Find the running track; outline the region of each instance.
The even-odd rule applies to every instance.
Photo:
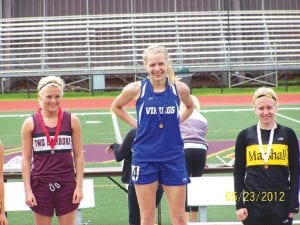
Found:
[[[82,110],[87,109],[92,110],[109,108],[113,99],[111,98],[84,98],[82,99],[63,99],[61,104],[64,109],[71,110]],[[230,106],[239,105],[250,106],[252,96],[246,95],[221,95],[219,96],[199,96],[199,99],[202,106]],[[106,145],[96,144],[88,144],[84,146],[85,152],[85,161],[89,163],[98,162],[103,162],[113,160],[113,154],[108,155],[105,153],[105,149]],[[0,103],[0,112],[25,111],[35,111],[38,107],[37,100],[7,101],[2,100]],[[231,147],[234,145],[234,141],[216,141],[212,142],[209,142],[209,147],[210,146],[208,154],[213,154],[215,153]],[[278,94],[279,103],[280,105],[289,104],[300,104],[300,94]],[[13,157],[20,154],[20,152],[16,152],[18,153],[5,154],[5,162],[6,162]],[[134,105],[132,102],[131,104],[132,108]]]
[[[80,99],[62,99],[62,107],[68,110],[73,109],[71,110],[80,109],[98,109],[109,108],[113,99],[111,98],[84,98]],[[252,96],[248,95],[219,95],[217,96],[200,96],[198,97],[202,106],[214,106],[223,105],[221,106],[228,105],[250,105]],[[15,101],[17,100],[9,101],[5,101],[1,100],[0,103],[0,112],[19,111],[33,111],[37,109],[38,105],[37,100],[29,100]],[[279,104],[300,104],[300,94],[278,94]],[[133,106],[133,103],[130,104]]]

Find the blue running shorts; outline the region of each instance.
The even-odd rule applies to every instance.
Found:
[[[156,181],[163,185],[174,186],[178,186],[185,185],[191,181],[187,175],[185,162],[184,158],[173,162],[175,161],[167,162],[145,162],[133,163],[132,165],[131,182],[134,184],[147,184],[152,183]]]

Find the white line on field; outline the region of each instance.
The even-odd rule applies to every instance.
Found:
[[[202,110],[200,111],[204,113],[211,112],[234,112],[249,111],[253,111],[253,109],[251,108],[242,108],[244,109],[238,108],[233,108],[229,109],[212,109]],[[83,112],[77,113],[75,112],[73,113],[79,116],[98,115],[111,115],[111,112]],[[31,115],[32,114],[2,114],[4,115],[0,115],[0,118],[4,118],[19,117],[27,117]],[[283,108],[279,108],[279,111],[294,110],[296,111],[300,110],[300,107],[285,107]],[[129,111],[129,113],[134,114],[135,114],[135,111]]]
[[[122,143],[122,138],[120,130],[118,121],[116,115],[113,113],[111,113],[112,120],[115,133],[116,137],[117,143]]]
[[[285,119],[295,122],[300,124],[300,121],[287,116],[277,113],[276,114],[276,115]]]

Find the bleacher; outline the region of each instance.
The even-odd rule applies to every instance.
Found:
[[[240,76],[233,71],[283,71],[300,69],[300,11],[276,10],[278,11],[223,11],[168,13],[134,14],[119,14],[84,16],[41,17],[1,19],[0,28],[0,77],[18,77],[54,75],[91,75],[100,74],[104,75],[139,74],[145,73],[141,56],[142,52],[149,44],[158,43],[165,45],[168,49],[175,68],[183,66],[188,68],[191,73],[202,72],[229,72],[230,76]],[[262,78],[257,76],[257,80]]]

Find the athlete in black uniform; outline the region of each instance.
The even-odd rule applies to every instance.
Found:
[[[299,148],[298,141],[295,132],[291,129],[278,123],[275,119],[275,114],[277,111],[277,98],[275,92],[270,88],[263,87],[256,90],[252,101],[255,112],[258,118],[258,124],[243,130],[239,133],[236,141],[235,152],[234,180],[236,203],[236,214],[238,219],[246,225],[284,225],[289,224],[294,215],[299,210],[298,189]]]

